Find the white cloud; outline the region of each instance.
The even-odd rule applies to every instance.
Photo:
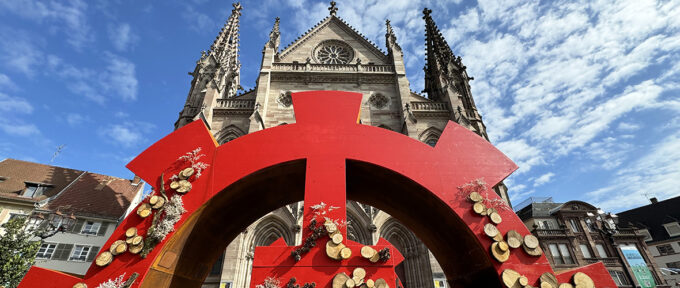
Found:
[[[147,142],[145,135],[155,128],[155,125],[146,122],[138,121],[125,121],[120,123],[107,126],[102,128],[99,132],[100,136],[117,145],[129,148],[138,146]]]
[[[39,129],[33,124],[29,124],[18,122],[9,122],[5,120],[0,120],[0,130],[7,134],[14,136],[22,136],[26,137],[28,136],[39,135],[40,133]]]
[[[109,54],[108,57],[109,64],[107,68],[107,74],[105,78],[100,80],[103,85],[120,96],[123,100],[127,101],[136,100],[137,96],[138,81],[135,74],[135,64],[125,58]]]
[[[520,174],[526,172],[530,170],[532,166],[543,163],[541,152],[537,148],[533,147],[528,144],[522,139],[516,139],[518,140],[513,140],[501,142],[496,145],[497,147],[519,166],[519,168],[515,174]]]
[[[116,50],[123,52],[129,50],[139,39],[137,35],[132,31],[130,24],[126,23],[121,23],[117,25],[110,25],[108,29],[109,38],[113,45]]]
[[[85,122],[89,120],[89,118],[80,114],[76,113],[70,113],[66,115],[66,119],[67,123],[71,126],[76,126]]]
[[[549,182],[550,182],[555,175],[554,173],[550,172],[549,172],[540,176],[534,180],[534,182],[533,186],[535,187],[540,186]]]
[[[11,41],[0,41],[0,60],[7,66],[8,70],[14,70],[22,73],[28,76],[33,76],[36,72],[44,57],[40,49],[41,44],[39,39],[33,38],[24,31],[20,30],[11,29],[7,27],[0,27],[0,39],[11,39]]]
[[[640,125],[634,123],[622,122],[617,126],[617,130],[619,130],[625,132],[635,131],[639,129],[640,127]]]
[[[17,88],[16,84],[10,79],[7,75],[0,73],[0,88],[4,88],[8,89],[13,90]]]
[[[29,114],[33,112],[34,108],[26,99],[18,97],[14,97],[7,95],[3,93],[0,93],[0,110],[4,113],[22,113]],[[6,117],[7,114],[3,115]]]
[[[66,37],[66,41],[75,48],[81,49],[85,44],[94,41],[94,34],[90,32],[90,27],[86,18],[87,10],[87,2],[80,0],[59,1],[47,0],[43,1],[39,0],[5,0],[0,2],[0,8],[20,16],[40,23],[47,22],[53,29],[62,30]]]
[[[680,133],[677,132],[665,138],[651,149],[649,153],[641,157],[617,173],[616,177],[610,181],[608,185],[599,189],[587,193],[588,198],[605,209],[616,211],[645,204],[647,203],[647,197],[643,194],[648,193],[661,199],[671,198],[680,195],[676,187],[680,187],[680,144]]]

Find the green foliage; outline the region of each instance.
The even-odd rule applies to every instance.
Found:
[[[26,220],[21,218],[17,217],[2,225],[5,234],[0,235],[0,286],[4,286],[8,288],[16,288],[25,274],[34,262],[35,257],[38,250],[41,245],[41,241],[33,241],[34,235],[31,231],[27,231],[24,227]]]

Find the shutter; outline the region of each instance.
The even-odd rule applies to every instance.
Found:
[[[80,233],[85,222],[86,221],[82,219],[78,219],[75,224],[72,228],[70,232],[73,233]]]
[[[92,246],[94,247],[91,247],[88,255],[86,261],[89,262],[93,262],[96,257],[100,249],[100,247]]]
[[[72,244],[63,244],[63,243],[57,245],[54,255],[53,254],[52,260],[62,260],[66,261],[69,257],[72,249],[74,245]]]
[[[109,225],[109,222],[102,222],[98,232],[97,235],[99,236],[103,236],[105,235]]]

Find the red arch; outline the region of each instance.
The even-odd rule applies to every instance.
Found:
[[[508,176],[516,167],[511,161],[484,139],[453,122],[449,123],[434,148],[398,133],[357,123],[361,95],[357,93],[333,91],[312,91],[293,94],[296,123],[272,128],[243,136],[218,147],[203,122],[196,121],[176,131],[157,142],[132,161],[127,167],[155,187],[159,187],[161,174],[171,175],[185,167],[187,163],[178,163],[177,157],[200,146],[209,166],[202,177],[194,181],[192,191],[183,197],[187,212],[175,227],[181,230],[213,197],[234,183],[266,167],[270,167],[296,160],[307,159],[307,171],[315,168],[313,163],[341,159],[370,164],[352,168],[370,170],[380,175],[394,173],[410,181],[415,189],[422,186],[423,200],[432,205],[429,212],[441,215],[454,226],[461,222],[468,228],[457,232],[465,235],[463,249],[472,248],[474,259],[448,259],[444,252],[453,250],[444,243],[431,239],[431,248],[444,268],[453,266],[446,275],[452,278],[451,271],[463,271],[477,260],[479,268],[492,267],[497,277],[504,269],[513,269],[528,277],[530,285],[536,285],[540,274],[552,271],[545,256],[531,257],[520,251],[514,251],[507,262],[499,263],[478,248],[488,249],[493,241],[483,234],[483,226],[490,221],[471,212],[471,205],[457,188],[481,177],[490,187]],[[104,267],[92,266],[83,279],[39,268],[32,268],[19,287],[68,287],[81,282],[91,287],[122,274],[140,273],[140,277],[132,287],[138,287],[145,279],[151,267],[159,261],[162,252],[175,235],[171,234],[144,259],[128,253],[116,257],[111,265]],[[616,287],[603,265],[600,263],[558,274],[559,282],[569,282],[570,277],[577,271],[584,271],[594,279],[599,287]],[[104,246],[109,247],[115,240],[124,239],[125,229],[136,226],[141,234],[150,226],[150,218],[142,219],[133,213],[124,220]],[[514,229],[524,235],[530,233],[512,210],[499,210],[503,222],[497,226],[502,232]],[[499,198],[491,191],[491,199]],[[392,171],[382,173],[377,170]],[[373,166],[381,168],[371,170]]]

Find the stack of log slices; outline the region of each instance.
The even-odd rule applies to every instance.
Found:
[[[134,226],[130,228],[125,231],[126,240],[118,240],[113,243],[108,250],[101,253],[96,259],[95,264],[98,266],[103,267],[109,265],[112,261],[115,256],[128,252],[134,254],[138,254],[143,248],[144,244],[143,237],[137,234],[137,230]]]
[[[329,258],[336,260],[340,260],[349,259],[352,253],[351,249],[347,247],[343,244],[343,236],[334,222],[330,220],[325,220],[324,226],[330,238],[330,240],[326,244],[326,253]]]
[[[337,274],[333,279],[332,284],[332,288],[352,288],[356,287],[365,288],[389,288],[389,286],[385,280],[381,278],[376,280],[369,279],[365,279],[366,273],[365,269],[361,268],[355,268],[352,273],[352,277],[349,277],[345,272]]]
[[[502,218],[494,208],[487,208],[484,204],[484,198],[477,192],[473,192],[469,194],[469,200],[473,202],[473,208],[474,212],[482,216],[488,216],[491,223],[487,223],[484,227],[484,233],[494,241],[490,248],[490,252],[494,259],[500,262],[504,262],[508,260],[510,255],[510,249],[516,249],[520,247],[529,255],[537,257],[542,255],[542,251],[539,245],[538,240],[535,236],[529,234],[523,237],[520,233],[515,230],[508,231],[505,236],[498,229],[496,225],[502,223]]]
[[[137,210],[137,213],[140,217],[145,218],[151,215],[153,211],[153,210],[157,210],[161,208],[166,204],[166,199],[161,196],[156,195],[149,197],[148,203],[146,202],[141,203]]]
[[[539,277],[540,288],[594,288],[595,286],[593,281],[587,274],[580,272],[575,273],[572,277],[572,283],[559,283],[559,282],[554,274],[546,272]],[[502,274],[502,281],[507,288],[533,288],[526,277],[511,269],[505,269]]]
[[[367,246],[363,246],[360,251],[361,256],[364,258],[368,259],[370,262],[375,263],[379,261],[380,259],[380,255],[377,250],[371,247]]]
[[[170,184],[170,188],[181,194],[185,194],[191,190],[192,188],[192,184],[187,180],[194,174],[195,170],[193,168],[189,167],[184,169],[178,173],[179,180],[172,181]]]

